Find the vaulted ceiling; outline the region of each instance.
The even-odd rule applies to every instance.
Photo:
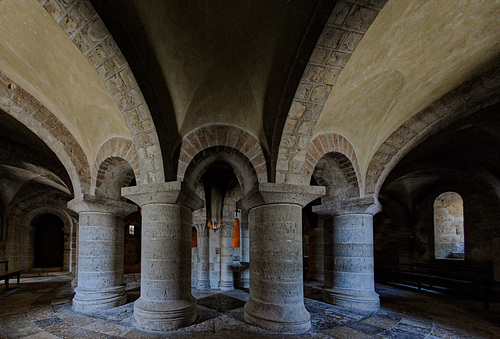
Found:
[[[205,123],[224,123],[238,126],[259,138],[267,155],[277,153],[285,119],[307,63],[329,16],[337,2],[328,0],[294,1],[237,0],[233,1],[90,0],[130,65],[151,113],[160,142],[164,157],[171,157],[183,136]],[[389,0],[364,35],[333,86],[313,133],[335,132],[345,136],[354,147],[363,173],[380,145],[402,124],[437,99],[483,71],[500,63],[500,3],[489,0],[465,1],[429,1]],[[51,111],[71,132],[92,165],[101,145],[114,136],[132,140],[131,133],[113,96],[90,63],[37,0],[1,0],[0,5],[0,69]]]
[[[258,137],[267,148],[275,134],[281,135],[279,116],[286,115],[297,86],[313,47],[334,5],[335,1],[264,1],[182,1],[100,0],[91,2],[111,32],[130,64],[145,96],[162,138],[170,138],[169,144],[174,144],[183,136],[197,127],[210,123],[227,123],[243,128]]]

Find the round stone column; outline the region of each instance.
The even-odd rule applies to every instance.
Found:
[[[249,211],[250,240],[250,280],[249,299],[245,306],[245,319],[249,322],[268,330],[287,333],[299,333],[307,331],[310,327],[310,316],[304,305],[303,292],[302,220],[302,206],[324,194],[324,187],[317,187],[264,183],[260,184],[247,194],[240,202],[241,208]]]
[[[233,262],[233,250],[232,246],[233,226],[231,221],[224,220],[221,227],[219,231],[221,236],[221,251],[220,260],[221,270],[220,268],[221,275],[220,290],[225,291],[234,289],[232,264]]]
[[[246,211],[242,211],[241,218],[241,247],[242,263],[249,263],[250,257],[250,244],[248,220],[248,214]],[[241,283],[243,288],[249,288],[250,271],[247,265],[249,264],[242,264],[242,279]]]
[[[202,207],[202,200],[181,182],[167,182],[169,183],[152,184],[123,188],[122,195],[139,204],[142,209],[141,283],[141,295],[134,305],[134,320],[137,327],[148,330],[164,331],[177,329],[192,323],[196,317],[196,301],[191,292],[191,229],[192,211]]]
[[[322,282],[324,282],[324,235],[323,222],[319,220],[319,224],[317,228],[311,230],[309,234],[309,270],[307,273],[307,279]]]
[[[199,260],[198,265],[198,276],[196,289],[200,290],[210,290],[210,276],[209,253],[209,228],[203,223],[198,225],[198,256]]]
[[[124,280],[124,241],[123,218],[129,214],[137,210],[137,206],[120,201],[86,195],[81,199],[69,201],[68,207],[79,214],[78,283],[72,305],[74,311],[85,313],[116,307],[122,305],[126,302],[126,296]]]
[[[325,281],[325,287],[322,291],[324,301],[342,307],[368,312],[373,312],[379,309],[379,297],[374,288],[373,225],[373,215],[380,211],[380,204],[374,199],[365,198],[347,201],[340,204],[329,202],[322,205],[313,207],[313,211],[319,214],[333,216],[333,239],[332,243],[334,260],[333,265],[332,281]]]
[[[191,258],[192,259],[191,264],[191,286],[192,288],[196,288],[197,283],[198,261],[198,247],[192,247],[192,251]]]

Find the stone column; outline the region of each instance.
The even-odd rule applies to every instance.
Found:
[[[323,223],[321,219],[317,228],[312,229],[309,233],[309,270],[307,273],[307,279],[322,282],[324,281],[324,234]]]
[[[233,231],[233,222],[228,220],[224,220],[220,229],[221,242],[220,269],[221,275],[220,290],[225,291],[234,289],[233,280],[233,269],[232,271],[233,255],[232,241]]]
[[[245,306],[245,320],[267,330],[290,333],[300,333],[306,331],[310,328],[310,316],[304,306],[303,289],[302,223],[302,207],[311,201],[323,195],[325,191],[324,187],[318,187],[265,183],[260,183],[240,200],[239,205],[241,209],[249,211],[250,239],[250,284],[249,299]]]
[[[122,305],[126,302],[126,296],[124,280],[124,243],[123,218],[129,214],[137,210],[137,206],[120,201],[86,195],[82,198],[68,202],[68,207],[79,214],[78,276],[78,282],[73,300],[73,311],[86,313],[116,307]]]
[[[200,224],[199,222],[198,233],[198,255],[199,261],[198,265],[198,269],[197,290],[210,290],[210,283],[209,250],[209,229],[204,223]]]
[[[134,305],[134,319],[136,326],[143,329],[161,331],[172,330],[192,323],[196,317],[196,301],[191,292],[191,229],[192,211],[203,206],[203,201],[182,182],[172,182],[151,184],[122,188],[122,195],[139,204],[142,209],[141,283],[141,295]]]
[[[242,211],[241,216],[240,228],[241,230],[241,241],[240,248],[241,246],[242,263],[249,263],[250,257],[250,244],[248,218],[248,211]],[[242,264],[242,279],[241,283],[243,288],[249,288],[250,275],[250,271],[247,264]]]
[[[313,211],[321,215],[333,216],[333,239],[332,243],[333,257],[333,270],[331,280],[326,281],[322,292],[325,302],[347,308],[368,312],[376,311],[379,307],[379,297],[374,288],[373,228],[373,215],[381,210],[379,202],[373,198],[364,198],[340,202],[328,201],[319,206],[314,206]]]
[[[198,247],[192,247],[192,251],[191,258],[192,258],[191,265],[191,286],[192,288],[196,288],[197,283],[198,269]]]

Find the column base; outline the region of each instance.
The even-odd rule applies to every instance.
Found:
[[[193,323],[196,319],[197,314],[196,309],[196,299],[191,296],[190,300],[184,300],[164,301],[162,302],[147,300],[140,298],[134,303],[134,322],[137,327],[145,330],[160,331],[168,331],[175,330]]]
[[[199,290],[210,290],[210,282],[209,280],[201,281],[203,280],[198,280],[197,282],[196,289]]]
[[[244,279],[241,280],[241,284],[242,288],[248,289],[250,285],[249,283],[249,279],[242,278]]]
[[[75,295],[72,302],[72,307],[73,311],[81,313],[88,313],[101,310],[108,309],[120,306],[126,303],[127,298],[124,284],[120,286],[114,286],[109,288],[92,290],[79,287],[75,287]]]
[[[222,291],[226,291],[233,290],[234,288],[233,282],[227,282],[221,281],[219,289]]]
[[[377,311],[380,306],[379,295],[373,291],[335,288],[323,288],[322,291],[323,300],[328,303],[331,304],[350,309],[371,313]]]
[[[303,333],[310,329],[311,325],[309,312],[305,308],[304,303],[280,305],[272,304],[265,304],[249,298],[249,299],[244,308],[244,317],[246,321],[269,331],[294,334]]]

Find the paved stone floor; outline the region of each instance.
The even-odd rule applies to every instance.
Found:
[[[314,285],[307,284],[305,291],[310,298],[306,298],[305,305],[311,314],[312,328],[309,332],[297,336],[277,335],[247,324],[243,317],[243,306],[248,297],[247,293],[238,290],[221,293],[217,291],[203,292],[194,291],[193,295],[198,299],[199,318],[195,324],[177,331],[161,334],[142,331],[132,327],[133,302],[139,295],[139,275],[129,275],[127,284],[129,303],[117,308],[88,315],[74,313],[71,309],[71,278],[63,274],[32,278],[22,278],[19,286],[12,280],[10,289],[6,290],[4,284],[0,284],[0,338],[209,338],[284,338],[288,337],[311,338],[492,338],[500,338],[500,305],[492,304],[489,310],[485,310],[479,302],[461,300],[436,294],[418,293],[377,284],[377,291],[381,297],[381,307],[379,311],[367,316],[315,300],[320,295]]]

